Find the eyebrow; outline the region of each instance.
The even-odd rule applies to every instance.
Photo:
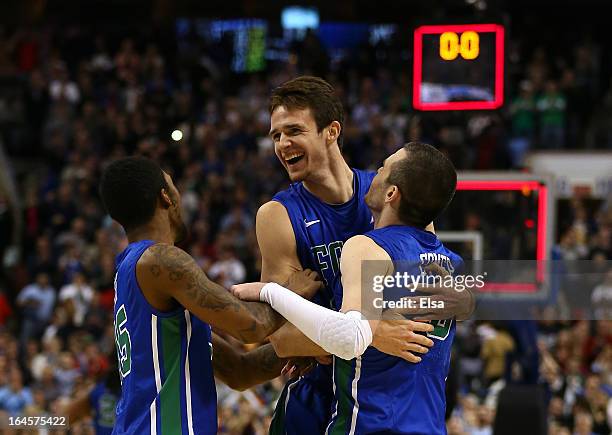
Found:
[[[304,126],[302,124],[294,123],[292,124],[288,124],[281,127],[281,129],[294,129],[296,128],[302,130],[304,129]],[[273,129],[267,134],[270,136],[272,136],[278,132],[278,129]]]

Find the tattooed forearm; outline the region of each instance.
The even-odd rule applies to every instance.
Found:
[[[148,249],[152,258],[149,264],[149,273],[160,283],[167,283],[174,298],[196,314],[206,311],[206,317],[211,317],[210,314],[219,313],[214,317],[219,317],[219,321],[215,325],[225,330],[237,338],[245,342],[252,342],[261,341],[277,329],[284,323],[284,319],[267,304],[243,302],[236,298],[226,289],[210,280],[189,254],[173,245],[157,244]],[[213,319],[202,318],[202,320],[213,323]]]
[[[219,346],[219,338],[215,342],[216,351],[213,358],[213,364],[215,375],[232,388],[239,390],[243,390],[279,376],[282,369],[286,361],[278,358],[272,346],[269,344],[264,345],[247,353],[241,352],[231,349],[229,343],[223,341],[223,346]]]
[[[283,366],[286,361],[277,356],[272,345],[271,344],[267,344],[245,354],[246,366],[253,370],[255,383],[260,383],[278,376]]]

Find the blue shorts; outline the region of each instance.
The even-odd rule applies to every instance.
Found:
[[[333,388],[330,374],[327,382],[322,382],[322,379],[316,380],[309,376],[289,381],[285,386],[277,403],[270,427],[269,435],[313,435],[324,434],[331,417],[332,405],[334,401]]]

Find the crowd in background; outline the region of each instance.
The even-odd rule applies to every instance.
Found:
[[[179,190],[191,237],[183,245],[210,277],[225,286],[260,279],[260,257],[254,232],[256,208],[289,183],[269,140],[268,94],[273,87],[302,73],[322,74],[333,84],[346,110],[343,151],[352,166],[375,169],[388,154],[409,140],[423,140],[445,150],[459,169],[505,169],[522,167],[525,153],[533,149],[612,148],[612,88],[600,73],[601,52],[596,43],[579,41],[562,58],[550,58],[545,47],[529,50],[518,41],[509,41],[509,100],[500,112],[425,114],[411,110],[409,68],[399,65],[399,43],[365,48],[330,69],[326,51],[314,35],[296,47],[288,62],[269,63],[266,72],[241,76],[231,74],[228,53],[197,40],[155,42],[155,38],[93,36],[80,26],[62,29],[0,31],[0,119],[4,148],[8,152],[23,208],[22,250],[12,262],[7,254],[15,226],[9,212],[9,198],[0,192],[0,253],[5,261],[0,279],[0,413],[32,415],[59,412],[67,399],[105,375],[112,362],[115,341],[112,322],[114,258],[127,244],[122,229],[105,214],[97,194],[98,178],[105,164],[118,157],[140,153],[155,159],[172,175]],[[459,398],[448,424],[449,434],[491,435],[498,393],[507,382],[539,384],[546,391],[551,434],[608,434],[612,421],[612,318],[603,316],[598,321],[466,322],[459,326],[454,357]],[[555,251],[559,259],[587,259],[604,262],[611,259],[612,206],[609,202],[585,202],[576,196],[558,217],[563,226]],[[218,385],[220,434],[265,433],[284,379],[280,378],[241,394]],[[588,290],[599,305],[612,307],[612,277]],[[178,129],[182,137],[177,142],[170,137]]]

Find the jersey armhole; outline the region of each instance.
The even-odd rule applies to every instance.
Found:
[[[155,245],[155,242],[145,248],[138,256],[135,260],[134,265],[131,271],[132,278],[137,290],[136,294],[140,297],[145,305],[152,313],[158,317],[169,318],[174,317],[180,314],[181,315],[186,309],[180,305],[175,309],[170,311],[161,311],[152,306],[144,294],[139,284],[136,271],[137,269],[138,262],[143,254],[151,247]]]
[[[287,213],[292,229],[293,234],[295,241],[296,256],[298,261],[303,268],[304,266],[300,257],[300,252],[310,252],[303,244],[304,237],[298,237],[298,229],[297,227],[301,228],[299,225],[292,216],[287,205],[284,201],[278,198],[274,197],[272,200],[278,203],[284,207]]]

